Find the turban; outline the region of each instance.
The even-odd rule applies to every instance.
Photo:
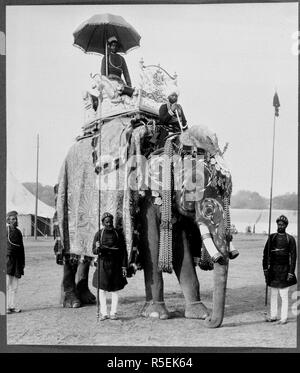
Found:
[[[282,215],[280,216],[276,219],[276,223],[279,223],[277,222],[281,221],[287,226],[289,222],[286,216]]]
[[[108,217],[112,219],[113,219],[113,215],[107,212],[105,212],[102,216],[101,221],[103,222],[104,219]]]
[[[14,210],[9,212],[8,212],[6,216],[8,218],[11,216],[17,216],[18,214],[18,212]]]
[[[118,44],[118,39],[114,36],[110,37],[107,41],[108,45],[109,44],[113,42],[117,42]]]
[[[8,221],[9,217],[10,217],[12,216],[17,217],[18,213],[18,212],[14,210],[9,212],[8,212],[6,216],[6,220]]]
[[[175,95],[179,96],[179,90],[177,86],[170,86],[166,88],[166,96],[168,97],[173,94],[177,94]]]

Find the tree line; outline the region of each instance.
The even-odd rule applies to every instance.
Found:
[[[236,194],[232,196],[231,201],[231,208],[244,209],[268,209],[270,204],[270,199],[262,196],[258,193],[249,191],[242,190],[237,192]],[[272,202],[272,209],[293,210],[298,210],[298,195],[295,193],[287,193],[285,194],[273,197]]]
[[[231,197],[231,208],[244,209],[269,209],[269,199],[262,196],[258,193],[244,190],[239,191]],[[273,197],[272,207],[275,209],[292,210],[298,210],[298,195],[295,193],[286,193],[286,194]],[[55,205],[54,190],[52,186],[46,185],[45,186],[38,182],[38,191],[39,199],[43,202],[50,206],[54,207]],[[26,182],[22,184],[35,196],[36,184],[33,182]]]

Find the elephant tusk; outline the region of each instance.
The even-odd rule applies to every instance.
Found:
[[[218,262],[221,258],[223,258],[222,254],[218,251],[212,239],[211,234],[209,231],[209,230],[204,224],[198,223],[199,230],[201,235],[202,241],[206,249],[214,262]]]

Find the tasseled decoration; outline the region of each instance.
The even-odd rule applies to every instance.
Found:
[[[228,243],[228,246],[229,258],[232,259],[236,258],[239,254],[239,251],[236,249],[235,248],[231,241],[232,241],[231,226],[231,221],[229,208],[230,202],[229,197],[225,196],[223,200],[224,200],[224,211],[225,215],[224,220],[225,231],[226,239]]]
[[[160,234],[159,255],[158,268],[164,272],[172,273],[173,268],[172,261],[172,194],[172,176],[172,169],[171,171],[172,166],[171,161],[173,153],[173,146],[171,140],[167,138],[164,148],[164,154],[162,184],[162,198],[161,217]]]

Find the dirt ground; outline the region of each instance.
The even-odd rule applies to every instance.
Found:
[[[184,299],[174,274],[164,274],[165,284],[165,300],[172,317],[167,320],[146,319],[137,315],[144,302],[143,272],[139,271],[133,278],[128,279],[128,284],[120,294],[119,320],[96,321],[96,305],[88,306],[77,309],[64,309],[60,304],[60,294],[62,274],[62,266],[56,265],[53,250],[53,239],[25,239],[26,264],[25,275],[21,280],[18,295],[18,303],[24,312],[7,316],[7,343],[22,345],[88,345],[131,346],[238,347],[296,348],[297,317],[291,313],[291,306],[287,325],[276,325],[265,322],[264,290],[264,280],[261,266],[262,250],[267,236],[239,234],[234,237],[235,247],[239,249],[240,255],[236,260],[230,261],[224,322],[219,329],[207,329],[202,320],[185,319],[183,315],[184,309]],[[197,268],[198,276],[200,280],[202,301],[211,309],[212,303],[212,271],[206,273]],[[296,289],[295,285],[290,290],[290,305],[296,301],[291,299],[291,295]],[[90,285],[91,290],[96,294],[95,289]],[[91,275],[95,267],[91,267]]]

